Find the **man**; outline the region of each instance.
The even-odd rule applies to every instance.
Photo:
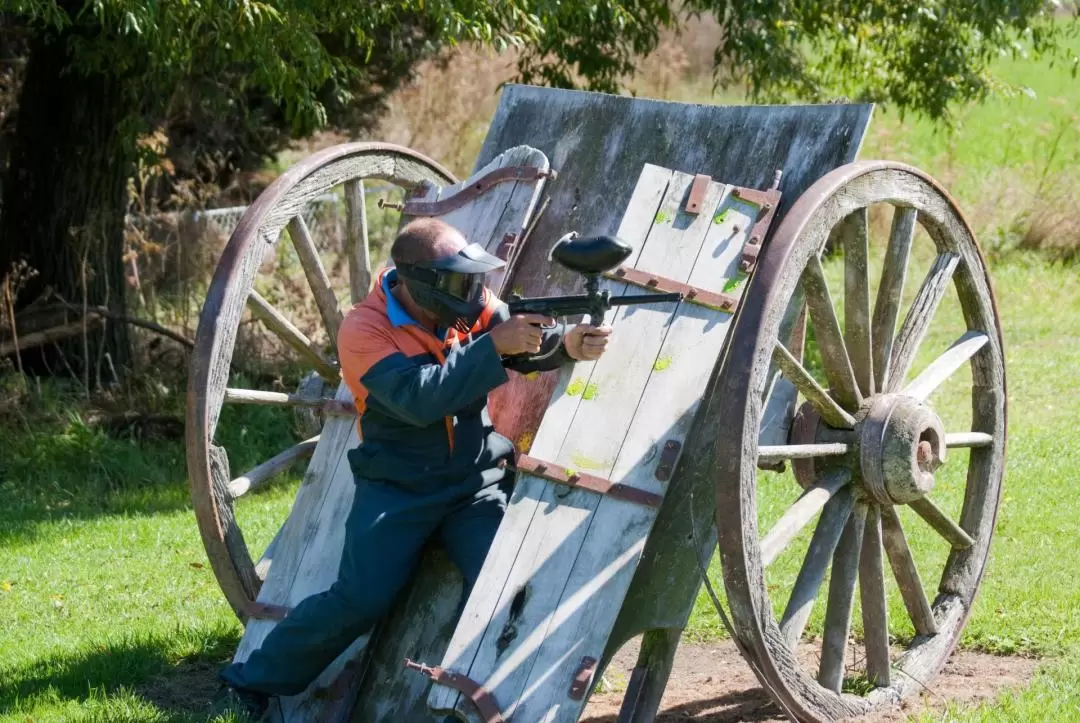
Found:
[[[403,228],[390,249],[395,268],[382,272],[372,293],[348,313],[338,333],[339,361],[357,405],[362,443],[347,455],[358,487],[346,526],[343,553],[336,582],[327,591],[309,597],[296,606],[244,663],[228,665],[219,676],[252,712],[262,714],[270,696],[299,694],[358,637],[368,632],[385,614],[414,569],[425,541],[437,536],[464,577],[466,597],[477,578],[508,501],[513,477],[498,465],[513,458],[513,445],[494,430],[486,406],[488,393],[508,380],[507,368],[522,372],[552,369],[571,361],[599,359],[607,344],[611,328],[578,325],[565,332],[544,315],[509,315],[506,305],[483,286],[483,274],[504,264],[439,219],[420,219]]]

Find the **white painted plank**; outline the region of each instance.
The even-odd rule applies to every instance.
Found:
[[[568,698],[569,682],[583,655],[600,659],[657,513],[648,508],[608,498],[599,498],[587,537],[570,572],[563,594],[515,713],[521,720],[576,721],[584,703]],[[727,313],[683,302],[670,326],[647,382],[633,422],[623,442],[611,478],[615,481],[662,494],[667,485],[654,477],[660,452],[668,439],[683,443],[711,372],[722,351],[732,317]],[[737,273],[739,258],[754,209],[728,195],[731,189],[714,184],[722,199],[712,216],[722,216],[723,222],[711,226],[687,283],[712,291],[721,292],[725,281]]]
[[[540,559],[518,557],[508,575],[518,581],[509,592],[515,594],[528,579],[529,591],[517,621],[509,620],[507,595],[483,637],[479,652],[468,674],[494,690],[496,698],[508,713],[526,683],[538,650],[554,620],[556,608],[601,498],[588,492],[552,490],[543,499],[559,502],[548,514],[534,517],[524,545],[542,552]],[[557,433],[566,439],[555,458],[549,457],[554,463],[606,476],[611,473],[662,344],[675,303],[620,309],[616,317],[616,332],[605,356],[595,365],[578,390],[582,396],[568,430],[560,422]],[[705,237],[713,223],[712,213],[691,218],[678,212],[693,177],[676,173],[635,266],[684,282],[689,279]],[[511,623],[525,634],[500,650],[497,641]],[[716,208],[722,187],[713,184],[705,207]],[[549,420],[546,416],[540,433],[549,432]],[[476,637],[479,631],[467,631],[466,636]],[[640,549],[629,556],[636,562]]]
[[[530,566],[517,567],[514,562],[520,558],[535,562],[544,552],[539,546],[544,540],[536,537],[528,547],[523,542],[533,519],[541,509],[541,499],[552,492],[550,485],[538,478],[523,475],[517,482],[514,494],[473,592],[466,604],[463,614],[443,660],[443,666],[455,670],[469,670],[479,649],[484,631],[493,628],[495,618],[507,619],[510,604],[525,580],[505,573],[509,570],[518,570],[527,577]],[[563,370],[545,415],[545,422],[538,431],[529,452],[536,457],[552,459],[558,453],[582,395],[567,395],[567,388],[583,375],[587,380],[594,363],[580,363]],[[653,218],[667,191],[673,172],[646,164],[617,235],[639,251],[643,246]],[[457,692],[444,686],[433,686],[429,702],[434,710],[450,710],[459,704]],[[550,514],[550,502],[546,502],[548,508],[540,514]],[[614,321],[614,311],[608,314]]]

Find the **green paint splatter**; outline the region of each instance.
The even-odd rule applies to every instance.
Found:
[[[578,396],[582,394],[582,392],[586,391],[586,384],[584,380],[578,379],[574,379],[568,386],[566,392],[570,396]]]
[[[598,386],[595,384],[589,384],[585,387],[583,395],[583,399],[587,400],[591,400],[595,398],[598,394]]]
[[[605,461],[598,461],[577,452],[573,452],[570,456],[571,460],[578,468],[592,470],[599,470],[606,469],[609,464]]]
[[[741,271],[737,276],[727,280],[722,290],[726,293],[734,291],[740,287],[746,279],[747,275]]]
[[[577,476],[577,470],[573,468],[568,467],[564,470],[567,477],[570,478]]]
[[[713,219],[713,224],[719,224],[723,223],[729,213],[730,209],[724,209],[715,215]]]
[[[668,220],[668,217],[664,210],[658,210],[657,214],[656,214],[654,222],[658,224],[663,223]]]
[[[654,371],[661,372],[668,369],[674,359],[670,356],[661,356],[654,362],[653,369]]]

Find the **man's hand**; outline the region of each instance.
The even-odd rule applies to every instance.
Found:
[[[523,354],[536,354],[540,351],[542,340],[542,332],[540,325],[551,326],[555,320],[542,314],[519,314],[496,326],[488,332],[494,343],[496,350],[500,356],[513,356]]]
[[[599,359],[605,350],[613,330],[610,326],[605,325],[600,327],[588,325],[576,325],[565,334],[563,341],[568,354],[576,360],[587,361]]]

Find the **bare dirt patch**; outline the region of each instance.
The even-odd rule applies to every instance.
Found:
[[[658,723],[693,721],[697,723],[726,723],[738,721],[781,721],[786,720],[756,679],[731,642],[705,645],[683,644],[678,650],[672,675],[666,690],[657,719]],[[955,653],[942,672],[921,695],[905,701],[900,710],[884,711],[858,719],[867,723],[889,723],[906,720],[910,715],[943,710],[949,702],[973,704],[994,698],[1006,689],[1026,685],[1032,678],[1038,661],[1028,658],[995,656],[982,653],[962,651]],[[613,690],[593,695],[582,719],[582,723],[615,723],[624,692],[637,656],[637,644],[627,644],[615,657],[606,676]]]

